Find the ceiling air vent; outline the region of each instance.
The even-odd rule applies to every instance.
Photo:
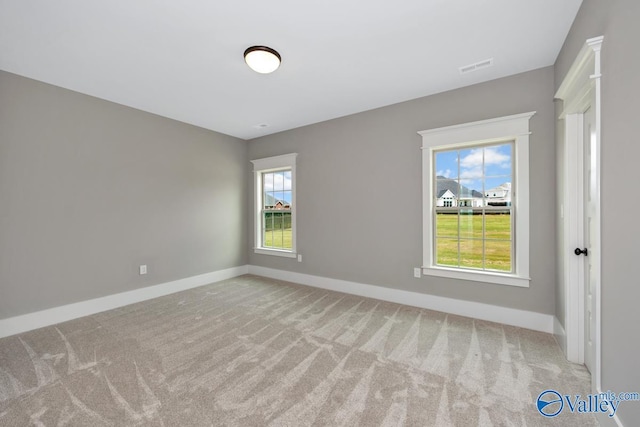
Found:
[[[473,64],[467,65],[459,68],[460,72],[460,74],[465,74],[485,68],[489,67],[493,65],[493,58],[492,58],[477,62]]]

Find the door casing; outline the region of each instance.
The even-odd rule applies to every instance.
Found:
[[[564,309],[564,324],[563,349],[568,360],[577,363],[584,363],[585,297],[584,260],[572,254],[575,247],[582,247],[584,239],[583,170],[583,147],[585,142],[583,132],[583,113],[590,108],[594,108],[595,120],[595,145],[594,149],[596,182],[595,200],[596,210],[594,217],[596,224],[591,243],[592,250],[589,254],[594,270],[595,283],[593,289],[595,325],[593,351],[592,391],[600,392],[601,384],[601,251],[600,236],[601,232],[600,165],[601,125],[601,66],[600,61],[603,36],[587,40],[555,95],[555,99],[563,101],[562,111],[558,119],[564,121],[563,146],[563,160],[561,166],[562,193],[560,211],[562,234],[561,255]]]

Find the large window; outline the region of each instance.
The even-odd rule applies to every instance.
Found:
[[[423,138],[423,274],[527,287],[529,283],[529,236],[528,165],[529,119],[534,113],[518,115],[419,132]]]
[[[295,215],[296,211],[295,198],[295,162],[297,153],[263,159],[253,160],[255,179],[255,204],[256,208],[255,223],[255,252],[259,253],[291,257],[296,257],[296,238]]]
[[[513,178],[513,142],[476,146],[450,150],[433,150],[435,166],[432,171],[432,181],[435,186],[433,208],[435,265],[441,266],[513,273],[513,205],[511,199],[511,190]]]

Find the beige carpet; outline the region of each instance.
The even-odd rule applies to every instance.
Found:
[[[589,373],[581,366],[568,363],[551,335],[512,327],[251,276],[241,277],[10,337],[0,339],[0,426],[125,426],[129,425],[178,426],[488,426],[597,425],[591,416],[562,413],[555,419],[545,419],[535,409],[535,400],[541,391],[552,388],[566,394],[588,394]]]

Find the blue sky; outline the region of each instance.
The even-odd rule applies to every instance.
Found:
[[[494,188],[506,182],[512,182],[512,160],[513,148],[511,143],[466,149],[437,152],[435,156],[435,163],[436,175],[452,179],[460,180],[461,184],[471,189],[483,192],[483,184],[485,190]]]

